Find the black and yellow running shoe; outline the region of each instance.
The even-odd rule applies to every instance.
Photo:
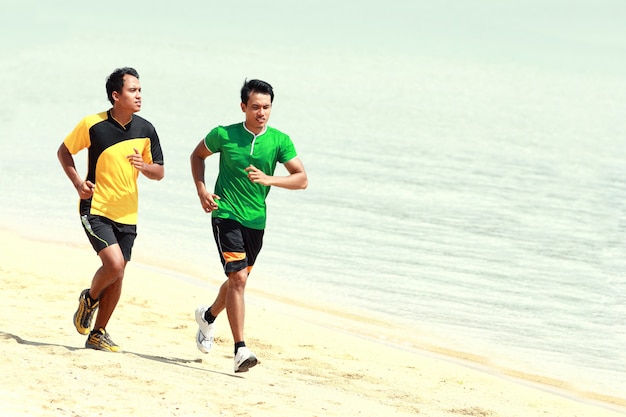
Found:
[[[84,289],[79,296],[79,304],[77,310],[74,315],[73,320],[75,326],[78,333],[85,335],[89,333],[92,320],[96,309],[97,309],[99,302],[98,300],[94,301],[89,297],[89,289]]]
[[[89,335],[84,347],[92,349],[113,352],[118,352],[121,350],[119,346],[114,343],[105,329],[100,328],[96,330],[94,329]]]

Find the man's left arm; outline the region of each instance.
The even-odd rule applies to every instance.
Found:
[[[296,157],[283,164],[289,173],[289,176],[269,176],[257,168],[251,165],[245,169],[250,180],[255,183],[259,183],[266,186],[273,186],[293,190],[305,189],[308,185],[308,180],[307,175],[301,160],[297,157]]]
[[[150,179],[159,181],[164,178],[164,166],[159,164],[153,163],[145,163],[144,161],[142,168],[138,170],[143,173],[146,177]]]
[[[130,163],[140,172],[148,178],[154,180],[159,180],[163,179],[164,175],[164,166],[159,164],[153,163],[147,163],[144,161],[142,156],[137,149],[134,149],[135,153],[127,156]]]

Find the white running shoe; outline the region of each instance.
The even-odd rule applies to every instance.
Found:
[[[195,317],[198,324],[199,328],[197,332],[196,339],[197,346],[200,351],[204,353],[209,353],[212,347],[214,341],[215,323],[209,324],[204,318],[205,312],[211,307],[203,305],[197,308],[195,312]]]
[[[234,373],[246,372],[257,364],[257,358],[254,353],[250,351],[247,347],[240,347],[237,352],[234,358]]]

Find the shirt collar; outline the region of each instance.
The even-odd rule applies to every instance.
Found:
[[[257,135],[255,134],[247,128],[244,121],[242,124],[243,128],[248,132],[254,136],[252,137],[257,137],[263,135],[267,130],[267,125],[265,125],[262,131]]]

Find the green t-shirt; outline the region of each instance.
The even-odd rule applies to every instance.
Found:
[[[207,149],[213,153],[220,152],[219,171],[214,192],[221,198],[217,201],[218,209],[212,212],[213,217],[226,218],[235,220],[247,227],[260,230],[264,229],[266,224],[266,207],[265,200],[270,190],[269,186],[253,183],[248,178],[244,169],[251,165],[261,170],[268,175],[273,175],[278,162],[285,163],[297,156],[296,150],[289,136],[271,127],[266,127],[265,131],[256,136],[245,127],[244,123],[239,123],[228,126],[219,126],[210,131],[204,140]]]

